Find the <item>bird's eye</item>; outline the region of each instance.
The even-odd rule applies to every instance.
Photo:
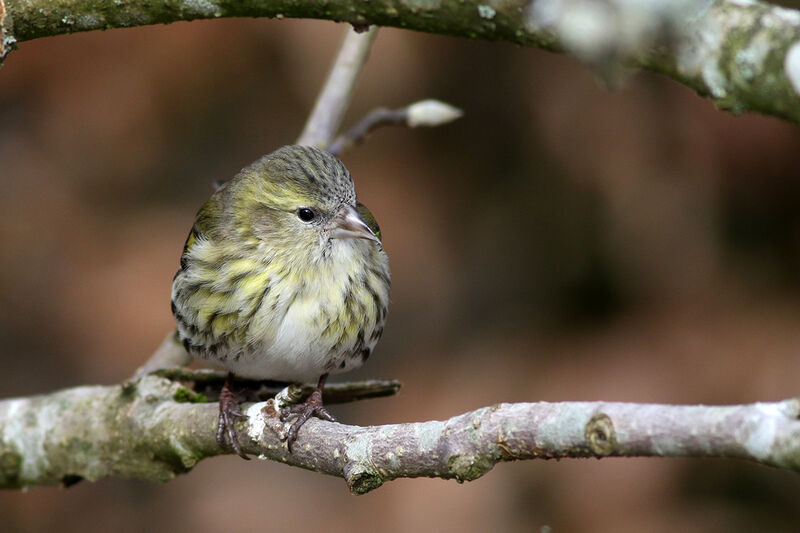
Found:
[[[301,220],[305,222],[309,222],[314,219],[316,215],[311,209],[307,208],[300,208],[297,213],[298,217]]]

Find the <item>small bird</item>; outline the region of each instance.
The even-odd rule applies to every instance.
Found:
[[[357,202],[353,182],[346,167],[334,155],[314,147],[288,145],[258,160],[221,186],[200,209],[187,239],[172,286],[172,311],[176,319],[179,338],[190,355],[222,366],[230,372],[221,393],[217,442],[226,449],[226,437],[232,449],[246,460],[233,422],[242,415],[232,389],[234,376],[295,382],[318,380],[317,390],[303,403],[283,410],[281,418],[300,413],[286,435],[289,451],[302,425],[313,415],[335,422],[322,405],[322,390],[328,375],[358,368],[368,359],[383,331],[388,309],[390,282],[389,260],[382,247],[380,228],[368,208]]]

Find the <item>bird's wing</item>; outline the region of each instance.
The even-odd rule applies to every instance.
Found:
[[[378,239],[381,242],[381,231],[377,221],[368,208],[362,203],[358,202],[356,206],[357,211],[363,220],[368,226]]]
[[[200,209],[197,214],[195,222],[190,231],[185,242],[181,258],[181,268],[185,267],[185,263],[187,256],[190,252],[195,244],[200,240],[215,240],[217,231],[214,230],[219,225],[215,223],[219,219],[221,211],[220,200],[220,195],[215,193]]]

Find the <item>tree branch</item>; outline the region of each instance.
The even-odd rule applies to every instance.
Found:
[[[355,84],[363,66],[367,59],[373,43],[377,35],[378,28],[372,27],[361,33],[348,31],[322,90],[296,144],[327,148],[340,125],[343,116],[349,104]]]
[[[443,102],[432,99],[428,99],[397,109],[376,108],[370,112],[355,125],[335,139],[328,147],[328,151],[335,155],[339,155],[345,150],[363,141],[369,133],[382,126],[395,125],[402,125],[413,128],[420,126],[432,127],[442,125],[457,119],[464,115],[461,110]]]
[[[267,403],[251,404],[246,410],[248,417],[240,426],[244,451],[261,457],[344,478],[352,492],[363,494],[390,480],[403,477],[434,477],[464,481],[477,479],[501,461],[576,457],[647,456],[735,457],[800,472],[800,398],[781,402],[719,407],[586,402],[501,404],[456,416],[448,420],[366,427],[349,426],[312,419],[302,428],[292,454],[270,427],[276,423]],[[224,453],[215,442],[217,404],[180,402],[174,399],[188,399],[184,385],[154,375],[116,386],[79,387],[40,396],[0,401],[0,488],[21,488],[111,477],[164,481],[186,472],[203,459]]]
[[[649,0],[465,0],[457,2],[406,0],[325,0],[317,2],[298,2],[291,0],[256,0],[248,3],[232,0],[209,0],[201,3],[176,0],[131,0],[124,2],[97,2],[93,0],[0,0],[5,2],[5,19],[0,8],[0,31],[5,54],[13,44],[41,37],[75,32],[220,17],[292,17],[325,19],[348,22],[359,27],[366,25],[389,26],[446,35],[505,42],[573,53],[606,74],[618,71],[620,65],[643,68],[670,76],[711,98],[718,106],[735,112],[756,111],[799,122],[800,113],[800,12],[755,1],[725,0],[676,0],[668,3]]]
[[[347,21],[356,25],[377,24],[570,51],[608,75],[621,65],[641,66],[679,79],[734,111],[753,109],[798,121],[800,117],[800,13],[755,2],[682,0],[667,3],[644,0],[576,0],[496,1],[347,0],[312,2],[258,0],[246,3],[210,0],[201,4],[171,0],[111,2],[80,0],[0,0],[0,57],[16,42],[62,33],[224,16],[295,16]],[[245,452],[343,478],[354,493],[364,493],[398,477],[441,477],[464,481],[478,478],[500,461],[541,458],[627,456],[737,457],[800,472],[800,399],[782,402],[723,407],[648,405],[596,402],[501,404],[440,421],[361,428],[313,420],[304,425],[291,455],[280,437],[282,425],[271,402],[252,404],[240,428]],[[0,401],[0,488],[20,488],[113,476],[162,482],[191,469],[199,460],[224,453],[215,442],[217,407],[179,380],[203,381],[200,374],[178,369],[175,381],[151,374],[115,387],[80,387],[45,395]],[[309,120],[304,136],[309,144],[329,143],[349,98],[358,68],[352,69],[342,91]],[[182,349],[168,338],[151,362],[155,366],[186,360]],[[385,391],[397,391],[390,382]]]

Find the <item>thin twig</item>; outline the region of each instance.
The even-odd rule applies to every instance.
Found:
[[[375,379],[340,383],[328,383],[324,388],[323,399],[326,404],[339,404],[368,399],[396,395],[402,385],[399,380],[379,380]],[[177,368],[161,368],[151,373],[152,375],[183,383],[191,383],[196,391],[204,388],[219,389],[225,381],[228,375],[227,371],[204,369]],[[258,399],[263,400],[273,397],[287,387],[293,389],[291,394],[303,398],[311,394],[316,388],[316,384],[309,383],[295,384],[271,380],[254,380],[235,378],[233,382],[236,389],[248,389],[254,393]]]
[[[428,99],[397,109],[376,108],[370,112],[349,130],[335,139],[327,150],[335,155],[339,154],[364,140],[369,133],[381,126],[394,125],[402,125],[413,128],[420,126],[431,127],[446,124],[462,116],[463,112],[459,109],[438,100]]]
[[[330,145],[328,151],[335,155],[338,155],[345,150],[363,141],[370,132],[381,126],[392,125],[401,125],[405,123],[407,115],[407,108],[398,109],[376,108],[367,114],[364,118],[342,135],[339,135]]]
[[[378,28],[374,26],[362,33],[357,33],[349,28],[339,52],[313,110],[296,144],[315,146],[322,148],[326,148],[337,131],[352,96],[355,83],[368,57],[372,45],[377,35]]]

